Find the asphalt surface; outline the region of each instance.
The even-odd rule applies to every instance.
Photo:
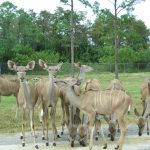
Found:
[[[124,147],[123,145],[123,150],[150,150],[150,135],[147,135],[145,130],[144,129],[144,134],[140,137],[137,135],[138,131],[138,129],[136,125],[129,125],[128,128],[128,132],[126,137]],[[27,132],[26,135],[26,143],[25,147],[21,147],[20,133],[7,134],[0,134],[0,150],[35,150],[32,140],[33,142],[32,137],[30,132]],[[46,148],[45,143],[41,138],[41,131],[36,131],[37,140],[37,144],[38,144],[40,150],[83,150],[88,150],[88,146],[84,147],[81,147],[79,144],[78,140],[75,141],[75,147],[73,148],[70,147],[70,144],[68,140],[68,135],[66,130],[64,134],[65,135],[61,135],[61,138],[57,138],[56,144],[57,144],[55,148],[52,144],[52,138],[51,140],[52,134],[50,130],[49,135],[49,146],[47,147]],[[115,147],[117,143],[119,135],[119,133],[118,132],[115,141],[112,142],[107,136],[108,132],[107,129],[107,125],[103,125],[104,133],[106,135],[108,143],[108,150],[114,150]],[[95,141],[95,139],[93,145],[94,145],[92,150],[101,150],[103,149],[103,145],[101,139],[101,137],[100,136],[98,141]]]

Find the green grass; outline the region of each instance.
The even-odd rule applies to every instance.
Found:
[[[128,124],[131,123],[136,123],[137,121],[137,116],[136,118],[133,111],[135,107],[136,107],[141,113],[142,109],[140,98],[140,89],[141,85],[146,78],[149,78],[150,74],[149,76],[150,73],[146,72],[147,73],[120,73],[119,75],[119,79],[121,80],[126,91],[131,95],[133,102],[132,110],[130,115],[126,115],[126,120]],[[0,133],[8,132],[20,132],[21,130],[21,111],[19,111],[17,120],[15,117],[16,108],[16,101],[14,97],[12,96],[8,97],[2,97],[1,100],[2,100],[0,104]],[[86,76],[86,80],[94,78],[100,79],[99,80],[103,89],[105,89],[109,83],[114,77],[114,74],[112,73],[101,73],[97,74],[91,73]],[[60,127],[61,123],[61,114],[62,114],[60,105],[60,101],[58,101],[56,119],[56,123],[57,127]],[[40,122],[39,124],[38,112],[36,109],[35,116],[35,126],[37,130],[42,130]],[[29,119],[28,115],[27,118],[27,130],[30,130]],[[57,76],[60,78],[64,77],[61,75],[62,76]],[[34,77],[32,76],[28,76],[28,78]],[[9,75],[10,78],[15,76],[11,76]],[[50,127],[51,129],[51,124]]]

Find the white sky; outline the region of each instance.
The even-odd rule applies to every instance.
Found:
[[[63,6],[61,2],[60,4],[60,0],[8,0],[9,1],[11,2],[19,8],[24,8],[26,10],[32,9],[36,12],[38,13],[39,12],[42,10],[46,10],[51,12],[51,14],[55,10],[57,6]],[[145,2],[141,2],[141,3],[134,6],[135,9],[133,13],[136,17],[138,19],[139,19],[143,20],[148,28],[150,28],[150,0],[145,0]],[[74,10],[85,11],[83,10],[88,11],[88,18],[91,17],[92,17],[92,11],[84,6],[84,5],[79,2],[77,1],[79,0],[74,0]],[[100,0],[100,7],[103,8],[107,8],[111,9],[112,7],[112,5],[106,0]],[[0,4],[6,1],[8,1],[6,0],[0,0]],[[96,0],[89,0],[89,2],[93,2]]]

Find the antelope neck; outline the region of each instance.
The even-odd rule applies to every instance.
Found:
[[[20,83],[21,87],[19,88],[22,88],[24,100],[25,101],[24,106],[26,108],[30,108],[31,106],[30,93],[29,85],[28,84],[26,80],[20,80]]]

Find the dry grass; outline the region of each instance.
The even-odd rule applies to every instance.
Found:
[[[149,77],[149,73],[121,73],[119,76],[119,77],[123,84],[126,91],[132,96],[133,102],[132,110],[130,115],[126,115],[127,124],[128,123],[136,123],[137,119],[135,116],[133,111],[135,107],[141,112],[142,110],[140,99],[140,89],[141,85],[144,80],[145,79]],[[19,110],[19,114],[17,119],[15,118],[16,106],[16,101],[14,97],[12,96],[10,97],[2,97],[2,101],[0,104],[0,117],[0,131],[1,133],[6,132],[19,132],[21,129],[21,113]],[[105,89],[109,83],[114,77],[114,74],[110,73],[104,73],[96,74],[92,73],[87,75],[86,80],[90,79],[95,78],[99,79],[103,89]],[[58,101],[57,110],[56,121],[57,126],[60,126],[61,124],[61,113],[60,101]],[[41,125],[39,122],[38,116],[38,112],[36,109],[35,118],[36,129],[41,129]],[[29,131],[29,121],[27,121],[27,128]],[[9,74],[9,78],[15,77],[17,76],[10,76]],[[28,76],[28,78],[34,77],[32,76]],[[59,76],[59,78],[62,78],[62,76]]]

